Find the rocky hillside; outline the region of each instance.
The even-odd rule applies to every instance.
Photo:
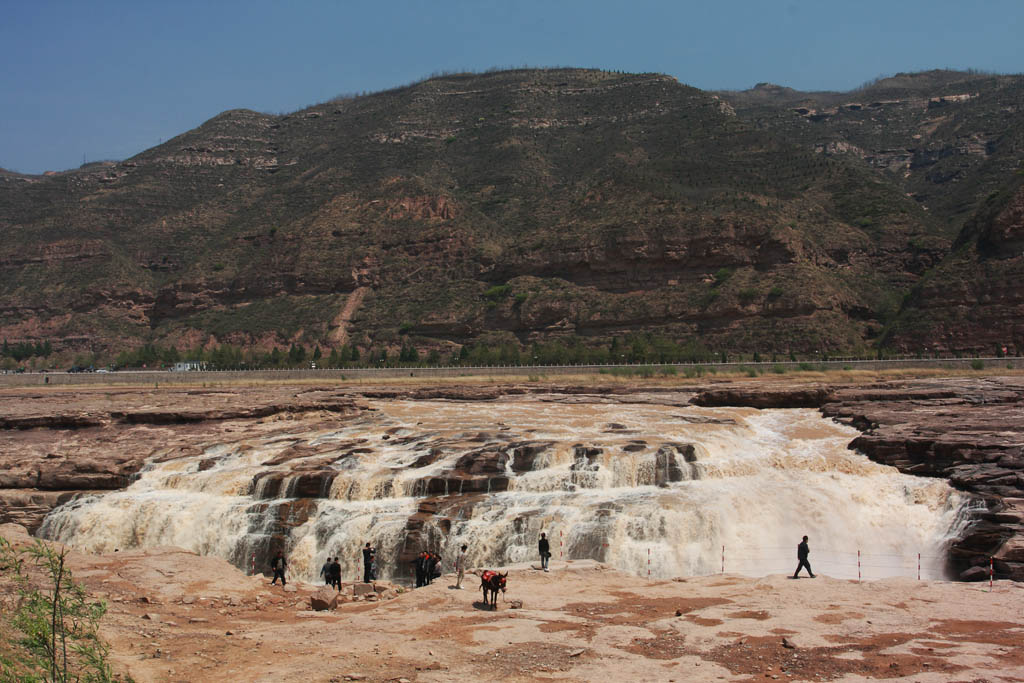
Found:
[[[711,350],[768,352],[863,351],[884,340],[906,348],[923,342],[892,327],[905,295],[950,254],[962,225],[982,225],[989,195],[1005,188],[1021,156],[1020,78],[945,74],[883,82],[856,94],[800,93],[764,85],[744,93],[706,93],[660,75],[557,69],[440,77],[384,93],[332,101],[281,117],[234,109],[129,160],[44,176],[0,175],[0,335],[12,341],[51,340],[58,349],[122,350],[149,341],[182,347],[223,342],[262,348],[295,342],[328,346],[402,344],[442,349],[479,341],[527,343],[571,336],[595,344],[635,332],[650,332],[682,342],[698,339]],[[1011,346],[1024,346],[1007,331]]]
[[[850,93],[803,93],[765,83],[745,92],[721,93],[742,116],[761,128],[781,132],[828,157],[874,168],[882,179],[896,186],[941,223],[954,242],[948,254],[904,295],[899,315],[893,318],[879,343],[901,351],[947,352],[1015,353],[1024,348],[1024,331],[1018,322],[1024,312],[1024,289],[1020,287],[1024,252],[1021,238],[1024,166],[1024,77],[947,71],[933,71],[885,78]],[[914,240],[906,248],[919,251],[926,245]]]

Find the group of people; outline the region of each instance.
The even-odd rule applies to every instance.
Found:
[[[431,584],[434,579],[440,577],[442,572],[442,559],[439,554],[423,550],[413,561],[417,588]],[[325,584],[341,589],[341,566],[338,557],[328,557],[321,570],[320,575],[325,580]],[[371,583],[376,577],[376,551],[368,541],[362,550],[364,568],[363,583]],[[804,535],[797,548],[798,566],[792,578],[797,578],[801,570],[805,568],[811,579],[815,577],[808,560],[809,554],[808,536]],[[282,551],[278,551],[272,560],[270,567],[273,573],[272,585],[276,585],[279,578],[282,586],[286,585],[285,572],[287,564]],[[467,545],[463,544],[455,561],[455,570],[457,574],[456,588],[461,590],[466,568]],[[545,533],[541,533],[538,543],[538,550],[543,571],[549,571],[550,545]]]
[[[332,586],[339,590],[341,589],[341,572],[340,557],[336,557],[332,558],[328,557],[321,569],[320,575],[324,580],[326,585]],[[376,550],[368,541],[362,550],[364,568],[363,583],[370,583],[376,579]]]
[[[420,552],[416,558],[411,562],[414,568],[417,588],[431,584],[433,579],[441,576],[442,559],[439,554],[424,550]]]
[[[339,591],[341,588],[341,571],[340,558],[336,557],[332,558],[328,557],[321,570],[320,575],[325,581],[325,585],[334,587]]]

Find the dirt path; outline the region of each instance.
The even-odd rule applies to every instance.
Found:
[[[261,577],[248,577],[221,560],[167,548],[92,556],[72,554],[74,575],[111,606],[102,630],[112,645],[115,666],[140,681],[522,681],[717,681],[787,680],[1024,681],[1024,585],[998,581],[991,593],[986,585],[898,579],[861,583],[827,578],[793,580],[780,575],[757,579],[728,575],[648,582],[589,561],[554,563],[549,574],[524,565],[511,568],[508,593],[493,612],[483,606],[475,577],[467,577],[468,590],[455,591],[451,575],[391,600],[346,603],[333,612],[309,612],[309,596],[317,586],[285,590]],[[0,528],[6,538],[21,537],[13,525]]]
[[[354,315],[359,308],[366,294],[369,290],[369,287],[358,287],[347,297],[345,305],[342,310],[332,322],[330,328],[329,341],[333,344],[340,346],[346,344],[348,337],[348,325]]]

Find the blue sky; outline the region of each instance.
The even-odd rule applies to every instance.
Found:
[[[975,68],[1006,73],[1024,73],[1024,0],[864,0],[856,2],[824,0],[588,1],[392,0],[388,2],[279,0],[217,1],[0,0],[0,167],[31,173],[77,167],[83,160],[124,159],[199,124],[227,108],[248,108],[271,113],[292,111],[340,94],[381,90],[419,80],[436,72],[519,66],[568,66],[665,73],[704,89],[744,89],[764,80],[801,89],[847,90],[879,75],[936,68]]]

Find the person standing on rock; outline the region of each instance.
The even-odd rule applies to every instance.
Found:
[[[276,555],[271,562],[271,568],[273,572],[273,577],[271,585],[276,585],[277,579],[280,578],[282,587],[286,585],[285,572],[287,564],[282,551],[278,551]]]
[[[468,546],[463,543],[457,556],[456,563],[457,578],[456,589],[463,590],[462,583],[464,578],[466,558]]]
[[[329,575],[330,579],[330,584],[340,591],[341,589],[341,571],[340,558],[336,556],[330,566],[330,571]]]
[[[793,577],[794,579],[798,578],[799,571],[805,567],[810,578],[815,578],[815,576],[808,561],[809,552],[808,541],[808,536],[804,535],[801,544],[798,544],[797,553],[799,563]]]
[[[371,546],[370,542],[367,541],[362,551],[363,556],[364,570],[363,583],[371,583],[372,579],[372,567],[374,554],[374,550]]]
[[[541,559],[541,565],[544,572],[549,571],[548,566],[549,559],[551,554],[549,550],[549,542],[546,538],[546,534],[542,532],[538,544],[538,548]]]

